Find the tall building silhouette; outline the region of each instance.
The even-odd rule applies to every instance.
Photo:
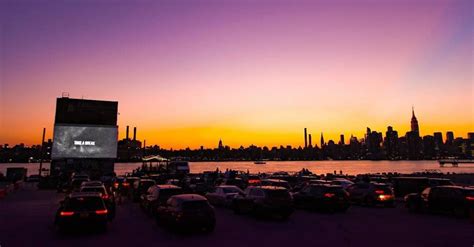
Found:
[[[321,135],[320,144],[322,148],[325,144],[323,134],[323,132],[321,132]]]
[[[219,141],[218,147],[219,149],[223,149],[224,148],[221,138]]]
[[[308,144],[307,141],[307,128],[304,128],[304,137],[305,147],[304,145],[305,149],[308,145],[306,144]]]
[[[416,116],[415,117],[414,107],[412,107],[412,111],[411,126],[411,131],[415,133],[419,134],[419,127],[418,122]]]
[[[308,135],[309,139],[309,147],[312,147],[312,135],[310,134]]]

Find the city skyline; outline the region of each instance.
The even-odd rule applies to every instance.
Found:
[[[201,6],[198,1],[139,3],[128,5],[124,3],[104,4],[89,2],[72,3],[44,1],[28,4],[1,3],[0,20],[2,24],[0,106],[0,143],[33,145],[41,142],[42,127],[47,127],[47,139],[52,137],[55,99],[65,91],[75,98],[114,100],[119,102],[119,139],[125,137],[125,125],[138,126],[138,139],[166,148],[215,147],[220,137],[228,146],[237,147],[241,145],[276,146],[282,145],[303,146],[301,130],[307,127],[315,142],[322,131],[326,140],[338,140],[342,133],[347,141],[351,134],[360,138],[364,135],[366,127],[383,132],[389,125],[403,134],[410,130],[410,106],[415,105],[422,136],[436,132],[453,131],[455,135],[464,137],[474,129],[474,115],[472,53],[472,2],[462,1],[407,1],[384,3],[366,0],[351,4],[344,1],[279,1],[273,4],[244,2],[233,4],[214,2]]]

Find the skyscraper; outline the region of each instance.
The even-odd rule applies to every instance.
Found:
[[[305,146],[304,147],[306,148],[308,143],[307,142],[307,128],[304,128],[304,136]]]
[[[414,107],[412,107],[412,111],[411,126],[411,131],[419,135],[419,127],[417,119],[414,112]]]
[[[223,149],[224,148],[221,138],[219,141],[218,147],[219,149]]]
[[[309,147],[312,147],[312,135],[310,134],[308,135],[309,139]]]
[[[446,144],[451,145],[453,143],[454,139],[454,133],[452,131],[448,131],[446,134]]]
[[[320,144],[322,148],[325,144],[323,134],[323,132],[321,132],[321,135]]]
[[[343,134],[340,135],[340,140],[339,144],[341,145],[345,145],[345,139]]]

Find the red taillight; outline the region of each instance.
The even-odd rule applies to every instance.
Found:
[[[108,213],[108,210],[106,209],[102,210],[97,210],[94,212],[98,215],[104,215]]]
[[[123,185],[121,186],[128,187],[129,185],[129,183],[125,182],[121,184]]]
[[[325,192],[324,197],[331,198],[335,196],[335,194],[331,193],[326,193]]]
[[[104,195],[102,195],[103,200],[104,199],[108,199],[110,197],[106,194]]]
[[[60,211],[60,216],[70,216],[74,215],[74,212],[70,212],[62,211],[61,213]]]
[[[114,187],[117,188],[118,188],[119,184],[120,183],[114,183]]]
[[[470,201],[474,201],[474,196],[466,196],[466,200]]]
[[[386,193],[382,190],[376,190],[375,193],[378,194],[383,194]]]

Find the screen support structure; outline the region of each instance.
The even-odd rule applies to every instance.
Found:
[[[41,145],[40,158],[39,173],[39,177],[43,176],[42,175],[42,166],[44,150],[44,146],[45,136],[46,128],[43,128],[42,140]]]

